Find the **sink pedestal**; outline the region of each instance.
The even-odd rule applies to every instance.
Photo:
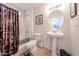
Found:
[[[53,39],[52,42],[52,54],[53,56],[57,56],[57,39],[55,38],[51,38]]]
[[[56,33],[51,32],[47,32],[48,37],[51,38],[52,42],[52,56],[57,56],[58,49],[57,51],[58,47],[58,41],[57,43],[58,39],[58,38],[62,38],[64,34],[65,33],[59,32],[54,32]]]

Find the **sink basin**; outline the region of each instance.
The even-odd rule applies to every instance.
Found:
[[[54,32],[56,33],[52,32],[47,32],[47,35],[51,37],[61,37],[65,34],[61,32]]]

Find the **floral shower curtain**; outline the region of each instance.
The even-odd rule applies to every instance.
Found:
[[[6,56],[8,56],[14,54],[18,51],[19,41],[19,20],[18,11],[15,10],[4,5],[0,4],[0,51],[1,55]]]

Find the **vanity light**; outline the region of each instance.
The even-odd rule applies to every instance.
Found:
[[[56,8],[61,7],[62,4],[54,3],[49,3],[49,10],[52,10]]]

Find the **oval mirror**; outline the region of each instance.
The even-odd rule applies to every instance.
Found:
[[[52,32],[53,31],[57,31],[62,28],[62,27],[64,23],[64,17],[63,13],[59,10],[54,10],[56,11],[51,12],[49,16],[50,21],[51,19],[51,24],[50,24]]]

